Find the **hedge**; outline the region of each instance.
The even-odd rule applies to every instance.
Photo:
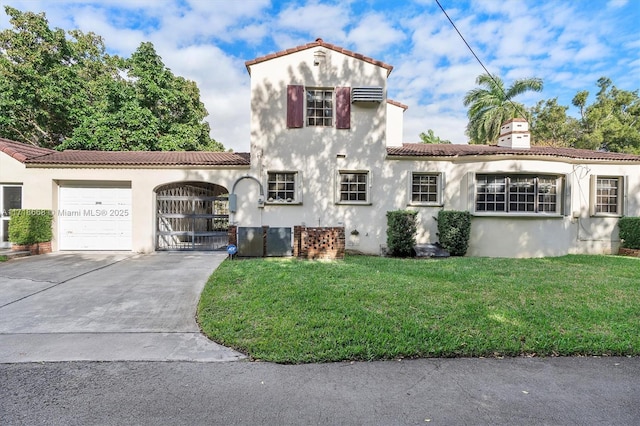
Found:
[[[9,212],[10,216],[9,227],[9,241],[15,244],[22,245],[26,245],[43,242],[51,241],[52,237],[52,223],[53,215],[50,210],[18,209],[11,209]]]
[[[416,242],[417,225],[416,222],[417,211],[399,210],[387,212],[387,248],[392,256],[408,257],[413,255]]]
[[[618,222],[620,239],[622,240],[622,247],[630,249],[640,249],[640,217],[621,217]]]
[[[439,244],[453,256],[464,256],[468,248],[470,235],[471,223],[471,214],[466,211],[452,211],[440,210],[437,217]]]

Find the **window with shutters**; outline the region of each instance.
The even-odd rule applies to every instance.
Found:
[[[350,129],[351,103],[351,87],[323,88],[306,88],[301,85],[289,85],[287,88],[287,128],[318,127],[329,127],[339,129]]]
[[[306,121],[308,126],[320,126],[329,127],[333,126],[334,120],[334,109],[333,90],[321,89],[307,89],[306,96]]]

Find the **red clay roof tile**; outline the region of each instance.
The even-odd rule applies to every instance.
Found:
[[[27,160],[50,154],[56,152],[56,151],[27,144],[9,140],[8,139],[0,138],[0,151],[23,163]]]
[[[0,151],[5,153],[23,163],[35,165],[62,165],[125,166],[250,166],[250,153],[216,152],[192,151],[95,151],[67,150],[61,152],[0,138]]]
[[[66,150],[68,151],[56,152],[48,155],[27,160],[26,164],[51,165],[84,165],[117,166],[248,166],[250,162],[250,153],[212,152],[190,151],[85,151]]]
[[[604,161],[619,161],[640,162],[640,156],[629,154],[597,151],[581,149],[569,148],[541,147],[534,146],[529,149],[515,149],[500,147],[493,145],[436,144],[406,143],[399,147],[387,147],[387,151],[388,157],[452,157],[475,156],[498,156],[502,155],[507,156],[538,156],[589,160]]]

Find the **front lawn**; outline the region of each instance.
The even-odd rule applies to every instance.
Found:
[[[203,331],[213,340],[248,354],[253,358],[284,363],[387,359],[411,357],[602,355],[640,355],[640,259],[610,256],[571,256],[537,259],[450,258],[441,260],[401,259],[348,255],[345,260],[327,262],[290,259],[260,259],[225,261],[208,280],[198,307],[198,318]]]

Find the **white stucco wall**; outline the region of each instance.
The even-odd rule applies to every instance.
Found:
[[[394,160],[387,160],[388,181],[379,182],[381,191],[384,195],[378,201],[383,204],[382,211],[405,208],[417,210],[419,223],[418,243],[437,242],[437,223],[434,218],[440,209],[470,211],[473,215],[469,250],[467,254],[471,256],[516,257],[531,257],[556,256],[573,253],[589,253],[593,254],[616,253],[619,246],[617,223],[619,216],[591,216],[589,206],[592,201],[590,193],[590,180],[592,175],[611,176],[626,176],[627,183],[625,205],[626,215],[640,216],[640,167],[636,164],[600,164],[527,158],[513,159],[486,158],[446,160],[442,158]],[[556,215],[544,216],[536,214],[525,215],[476,213],[473,198],[473,182],[471,173],[533,173],[565,176],[568,185],[562,196],[568,200],[561,203],[563,211]],[[409,204],[411,172],[442,172],[445,184],[442,207],[416,207]],[[380,227],[387,227],[382,214],[377,223]]]
[[[25,177],[25,168],[24,164],[4,153],[0,151],[0,184],[21,184]]]
[[[387,115],[386,128],[387,137],[386,146],[402,146],[403,140],[403,124],[404,108],[387,102],[386,109],[387,107]]]
[[[289,171],[298,173],[298,182],[302,190],[296,204],[266,204],[259,217],[246,215],[237,219],[238,226],[292,226],[304,223],[308,226],[336,226],[353,221],[373,221],[375,212],[370,205],[346,205],[336,204],[337,190],[337,175],[339,171],[368,171],[371,185],[380,180],[386,151],[387,103],[351,103],[350,129],[341,129],[318,127],[286,128],[287,85],[300,85],[313,88],[323,88],[371,86],[381,87],[386,100],[387,69],[354,58],[328,49],[311,48],[250,66],[252,99],[251,108],[251,152],[252,158],[251,173],[262,181],[266,191],[267,173],[271,171]],[[314,66],[314,53],[321,49],[325,54],[325,61],[318,66]]]

